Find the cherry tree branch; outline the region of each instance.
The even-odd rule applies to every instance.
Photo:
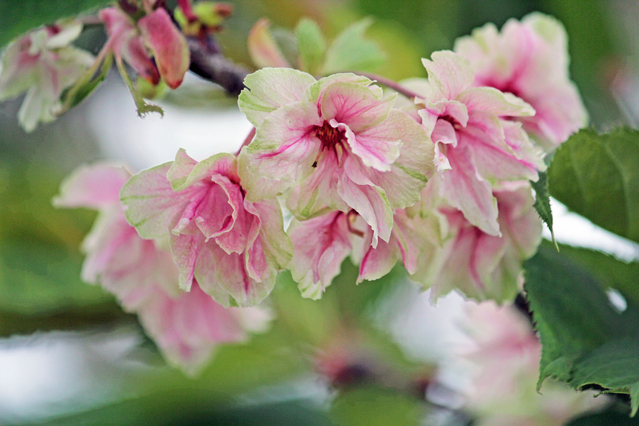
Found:
[[[225,58],[216,48],[208,43],[208,40],[194,37],[187,37],[187,40],[191,58],[190,70],[201,77],[219,85],[228,93],[237,96],[244,87],[243,81],[249,71]]]

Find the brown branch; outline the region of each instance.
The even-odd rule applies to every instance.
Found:
[[[188,37],[187,40],[190,52],[191,58],[190,70],[201,77],[221,86],[228,93],[234,95],[238,95],[244,87],[244,79],[249,72],[248,70],[232,62],[226,58],[216,49],[208,44],[207,41],[200,38]]]

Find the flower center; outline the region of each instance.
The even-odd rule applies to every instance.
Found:
[[[343,151],[343,143],[345,139],[345,131],[333,127],[325,120],[322,126],[316,126],[314,130],[316,136],[321,142],[320,150],[316,159],[312,166],[316,168],[319,158],[325,150],[334,152],[340,164]]]

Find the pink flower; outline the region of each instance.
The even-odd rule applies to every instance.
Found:
[[[431,60],[422,60],[428,72],[429,91],[418,103],[423,106],[419,111],[424,126],[435,144],[435,164],[438,170],[428,184],[435,185],[436,190],[431,188],[430,193],[441,197],[449,204],[462,211],[467,220],[490,235],[499,235],[496,201],[492,194],[492,186],[502,181],[529,180],[538,180],[538,171],[545,170],[542,153],[533,146],[520,123],[511,120],[512,117],[529,116],[534,114],[532,107],[513,95],[490,87],[472,87],[474,79],[473,70],[467,60],[451,51],[434,52]]]
[[[137,314],[146,331],[154,340],[168,361],[193,375],[210,360],[217,346],[222,343],[242,341],[247,338],[246,331],[259,331],[268,321],[268,312],[260,308],[241,309],[224,308],[203,292],[195,281],[190,292],[183,292],[178,285],[179,271],[173,261],[171,252],[163,247],[162,242],[142,239],[126,220],[124,209],[119,199],[119,191],[131,176],[124,168],[105,165],[82,166],[65,180],[61,188],[61,195],[54,199],[54,205],[62,207],[86,207],[98,210],[99,215],[90,234],[85,239],[83,246],[86,257],[83,267],[82,278],[89,283],[100,284],[111,293],[115,295],[126,310]]]
[[[526,182],[503,183],[502,188],[494,190],[494,195],[498,201],[499,216],[498,220],[502,233],[501,237],[490,235],[466,220],[461,212],[451,207],[441,206],[437,207],[437,213],[445,217],[449,236],[441,246],[431,242],[429,250],[422,247],[419,269],[412,278],[429,287],[433,287],[432,293],[434,297],[446,294],[453,289],[459,289],[465,296],[479,300],[492,299],[499,301],[512,300],[519,290],[522,279],[522,261],[533,255],[541,241],[542,223],[533,206],[534,202],[530,185]]]
[[[557,19],[538,13],[534,13],[525,17],[521,22],[511,19],[505,24],[500,34],[494,25],[490,23],[473,31],[472,35],[458,39],[455,44],[455,51],[469,60],[475,72],[474,85],[479,86],[489,86],[516,95],[531,105],[536,111],[535,117],[522,117],[518,119],[524,124],[524,129],[548,152],[552,152],[573,133],[587,124],[588,117],[575,85],[569,80],[567,41],[565,29]]]
[[[198,164],[181,149],[173,162],[158,166],[135,175],[121,190],[121,199],[127,207],[126,217],[144,239],[169,238],[174,260],[178,266],[180,287],[188,291],[196,279],[202,289],[222,305],[252,306],[262,301],[272,290],[278,270],[285,268],[291,256],[290,240],[283,230],[281,210],[275,199],[252,203],[245,199],[245,192],[238,177],[235,158],[228,154],[218,154]]]
[[[39,122],[47,123],[55,120],[62,110],[61,97],[64,91],[75,83],[94,62],[93,56],[85,51],[71,46],[71,42],[79,36],[82,30],[82,23],[71,22],[59,24],[35,30],[23,37],[16,40],[7,46],[1,57],[0,80],[0,101],[16,97],[26,91],[27,93],[18,114],[20,125],[28,132],[33,131]]]
[[[248,337],[247,332],[263,332],[270,319],[270,311],[262,307],[240,308],[226,308],[216,302],[207,294],[202,291],[197,282],[194,282],[189,292],[180,291],[177,296],[170,295],[161,287],[147,287],[147,295],[135,311],[149,336],[156,342],[169,362],[183,369],[187,374],[195,375],[209,362],[220,344],[244,342]],[[124,299],[122,304],[126,307],[130,300]],[[132,302],[137,305],[139,302],[133,298]],[[177,275],[174,282],[177,288]]]
[[[160,8],[139,19],[136,23],[131,17],[121,10],[115,7],[100,10],[100,18],[105,24],[109,38],[108,43],[110,48],[114,53],[119,62],[124,60],[134,68],[142,78],[157,86],[161,78],[171,89],[179,87],[190,64],[190,57],[188,48],[185,38],[173,23],[166,10]]]
[[[415,204],[426,181],[426,175],[431,169],[432,145],[424,131],[407,114],[391,109],[395,97],[382,99],[381,90],[368,79],[350,74],[338,74],[316,81],[311,75],[291,69],[271,68],[258,71],[248,76],[244,82],[247,87],[240,96],[239,103],[241,109],[257,129],[255,139],[240,155],[241,172],[249,200],[271,197],[289,190],[287,194],[289,210],[301,221],[334,210],[345,212],[355,210],[373,229],[373,245],[377,244],[378,237],[388,242],[393,225],[393,210]]]
[[[342,262],[350,255],[354,263],[360,265],[358,281],[378,279],[389,273],[400,258],[409,274],[417,271],[417,262],[424,239],[421,231],[403,210],[396,210],[394,217],[395,222],[389,241],[380,241],[376,247],[372,246],[373,231],[355,211],[345,213],[338,211],[301,222],[294,220],[288,230],[294,249],[294,253],[290,268],[293,278],[298,284],[303,296],[314,299],[319,299],[326,288],[340,272]]]
[[[547,379],[541,393],[536,392],[536,385],[539,373],[539,365],[541,354],[541,346],[528,319],[512,306],[498,306],[491,301],[477,305],[468,305],[467,315],[463,324],[476,347],[472,352],[464,354],[464,358],[471,362],[474,368],[471,384],[465,393],[466,399],[466,409],[476,417],[476,424],[483,426],[505,426],[516,425],[545,426],[564,425],[569,419],[589,410],[594,410],[608,403],[605,397],[594,398],[594,392],[576,392],[564,384]]]

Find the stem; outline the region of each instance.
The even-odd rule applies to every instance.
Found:
[[[362,72],[356,74],[358,74],[368,78],[377,82],[397,92],[410,99],[422,99],[422,96],[402,86],[398,83],[394,81],[384,77],[377,75],[369,73],[360,73]]]
[[[228,94],[238,95],[244,87],[244,79],[248,73],[248,70],[233,63],[226,58],[220,53],[213,50],[208,44],[208,39],[203,39],[191,37],[187,37],[187,41],[191,56],[190,70],[201,77],[219,85],[226,90]]]
[[[238,150],[235,155],[237,156],[241,153],[242,148],[249,145],[253,139],[256,133],[256,129],[257,128],[253,127]]]

